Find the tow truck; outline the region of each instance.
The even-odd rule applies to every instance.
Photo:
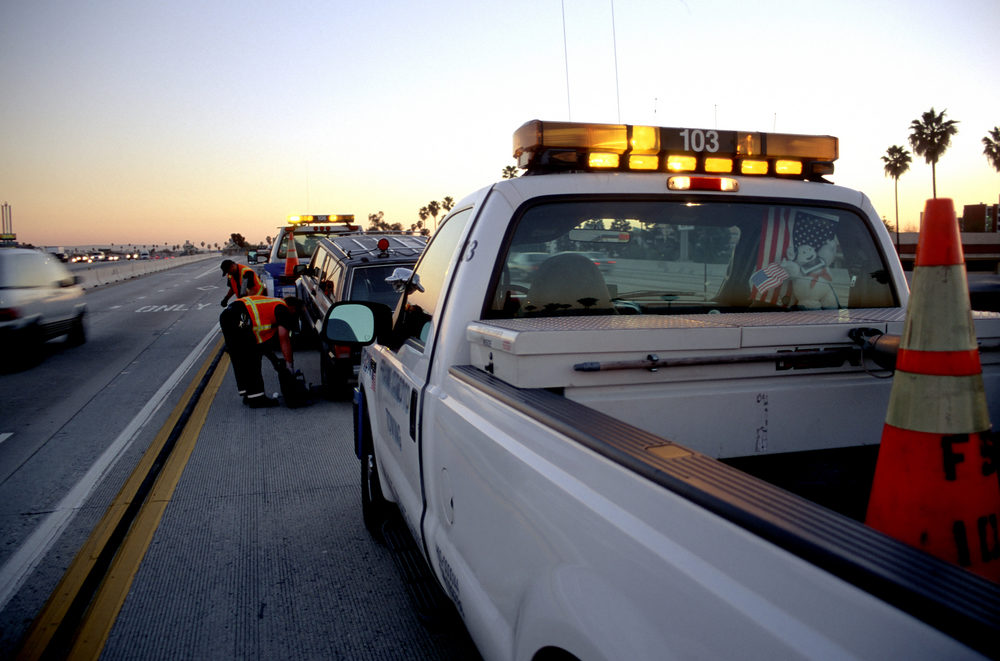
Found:
[[[263,269],[263,282],[269,295],[280,298],[295,295],[297,275],[285,276],[285,270],[289,236],[294,236],[296,254],[300,263],[304,264],[309,261],[319,240],[343,233],[360,231],[361,227],[354,223],[354,214],[306,214],[289,216],[287,225],[277,228],[277,235],[273,242],[268,260]]]
[[[456,204],[427,246],[394,310],[372,303],[334,303],[321,333],[331,342],[364,346],[355,400],[356,452],[360,461],[362,518],[372,535],[385,538],[397,516],[486,659],[971,659],[1000,656],[1000,586],[960,566],[899,541],[863,524],[893,378],[852,336],[901,334],[910,292],[888,232],[865,194],[829,183],[840,146],[835,136],[533,121],[514,132],[514,155],[525,175],[490,185]],[[1000,416],[1000,314],[972,311],[990,416]],[[538,268],[514,270],[520,255],[540,253]],[[993,549],[987,523],[973,548]],[[974,467],[995,471],[984,445]],[[613,269],[600,270],[593,253],[614,259]]]

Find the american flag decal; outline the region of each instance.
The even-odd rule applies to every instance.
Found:
[[[791,254],[792,246],[791,209],[769,207],[762,223],[762,234],[757,263],[757,271],[750,276],[751,296],[754,300],[774,305],[779,303],[787,296],[791,284],[788,278],[788,273],[780,266],[780,262],[795,257]]]
[[[778,264],[772,263],[754,273],[750,278],[750,283],[757,294],[755,298],[762,296],[774,288],[779,286],[788,279],[789,275],[785,269]]]

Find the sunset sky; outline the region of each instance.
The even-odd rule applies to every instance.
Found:
[[[676,0],[549,0],[394,2],[214,0],[6,0],[0,4],[0,198],[11,206],[17,239],[38,245],[222,243],[233,231],[260,242],[292,213],[352,213],[362,220],[381,209],[388,221],[410,225],[427,201],[461,197],[498,179],[511,156],[511,133],[528,119],[645,123],[667,126],[830,134],[841,138],[834,182],[866,192],[881,215],[894,222],[893,181],[884,175],[881,157],[892,144],[907,146],[910,122],[932,107],[960,122],[951,147],[938,164],[938,195],[961,205],[999,201],[1000,176],[986,161],[981,140],[1000,120],[999,1],[960,0],[950,4],[872,0],[815,3]],[[913,229],[931,189],[931,167],[914,154],[912,168],[899,180],[900,220]]]

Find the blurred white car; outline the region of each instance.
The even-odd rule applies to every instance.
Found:
[[[5,354],[16,357],[33,353],[46,340],[65,335],[70,345],[81,345],[86,339],[84,322],[86,306],[79,276],[74,276],[57,258],[35,250],[14,248],[0,248],[0,346]]]
[[[542,263],[552,255],[542,252],[521,252],[511,256],[508,265],[509,276],[512,281],[529,283],[535,272]]]

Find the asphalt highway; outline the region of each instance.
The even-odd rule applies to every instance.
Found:
[[[216,258],[88,291],[88,343],[74,349],[52,341],[36,365],[0,376],[0,658],[176,659],[181,658],[472,659],[478,657],[460,622],[449,612],[420,610],[389,549],[370,539],[360,515],[360,468],[353,451],[350,403],[318,399],[306,408],[250,409],[242,405],[216,328],[223,283]],[[319,381],[316,349],[298,348],[295,361],[312,384]],[[269,391],[279,391],[275,373],[265,361],[264,374]]]

